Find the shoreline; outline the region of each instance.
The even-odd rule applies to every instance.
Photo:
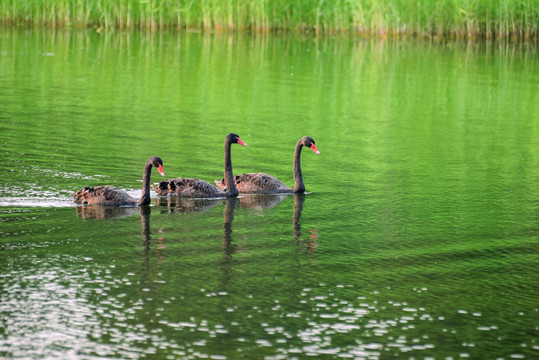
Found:
[[[411,3],[393,0],[355,0],[328,2],[300,2],[288,0],[231,0],[224,3],[218,0],[210,0],[198,2],[178,0],[149,0],[142,2],[127,2],[119,0],[100,1],[84,0],[66,0],[59,2],[48,0],[36,0],[28,4],[15,0],[4,0],[0,6],[0,20],[4,27],[90,28],[100,30],[160,31],[165,30],[225,33],[296,33],[315,36],[337,35],[342,34],[367,37],[404,37],[452,39],[539,39],[539,3],[533,0],[479,0],[475,1],[459,0],[426,0],[420,3]]]

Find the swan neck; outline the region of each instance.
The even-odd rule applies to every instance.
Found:
[[[151,200],[150,199],[150,183],[152,164],[149,162],[147,162],[144,169],[143,175],[143,179],[142,194],[140,199],[138,202],[139,205],[145,205],[150,204]]]
[[[238,190],[235,184],[234,179],[232,166],[231,155],[231,143],[228,137],[225,141],[224,154],[224,177],[227,189],[226,194],[228,197],[237,196],[238,194]]]
[[[296,144],[294,155],[293,172],[295,186],[294,187],[294,193],[301,193],[305,192],[305,188],[302,175],[300,156],[301,156],[301,151],[303,147],[301,140]]]

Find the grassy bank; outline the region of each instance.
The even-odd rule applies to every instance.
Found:
[[[425,36],[484,37],[537,37],[539,30],[539,0],[317,0],[79,0],[0,0],[1,20],[6,24],[22,24],[56,26],[69,26],[144,29],[178,28],[182,29],[239,30],[266,32],[279,30],[324,33],[347,32],[363,34],[393,35],[410,34]]]

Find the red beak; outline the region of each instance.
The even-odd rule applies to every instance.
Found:
[[[238,139],[238,144],[245,146],[248,146],[248,144],[247,144],[239,138]]]
[[[312,146],[310,147],[316,154],[320,154],[320,150],[319,152],[318,150],[315,145],[316,144],[312,144]]]
[[[160,166],[157,168],[160,174],[160,175],[164,177],[165,175],[165,173],[164,173],[162,165],[158,165]]]

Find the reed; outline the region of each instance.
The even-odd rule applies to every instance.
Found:
[[[526,38],[537,37],[539,29],[539,1],[535,0],[310,0],[15,0],[0,0],[1,20],[6,24],[21,24],[54,26],[70,26],[130,29],[157,29],[170,28],[221,31],[248,31],[261,32],[284,31],[326,33],[350,33],[388,35],[450,36],[457,37],[513,37]]]

